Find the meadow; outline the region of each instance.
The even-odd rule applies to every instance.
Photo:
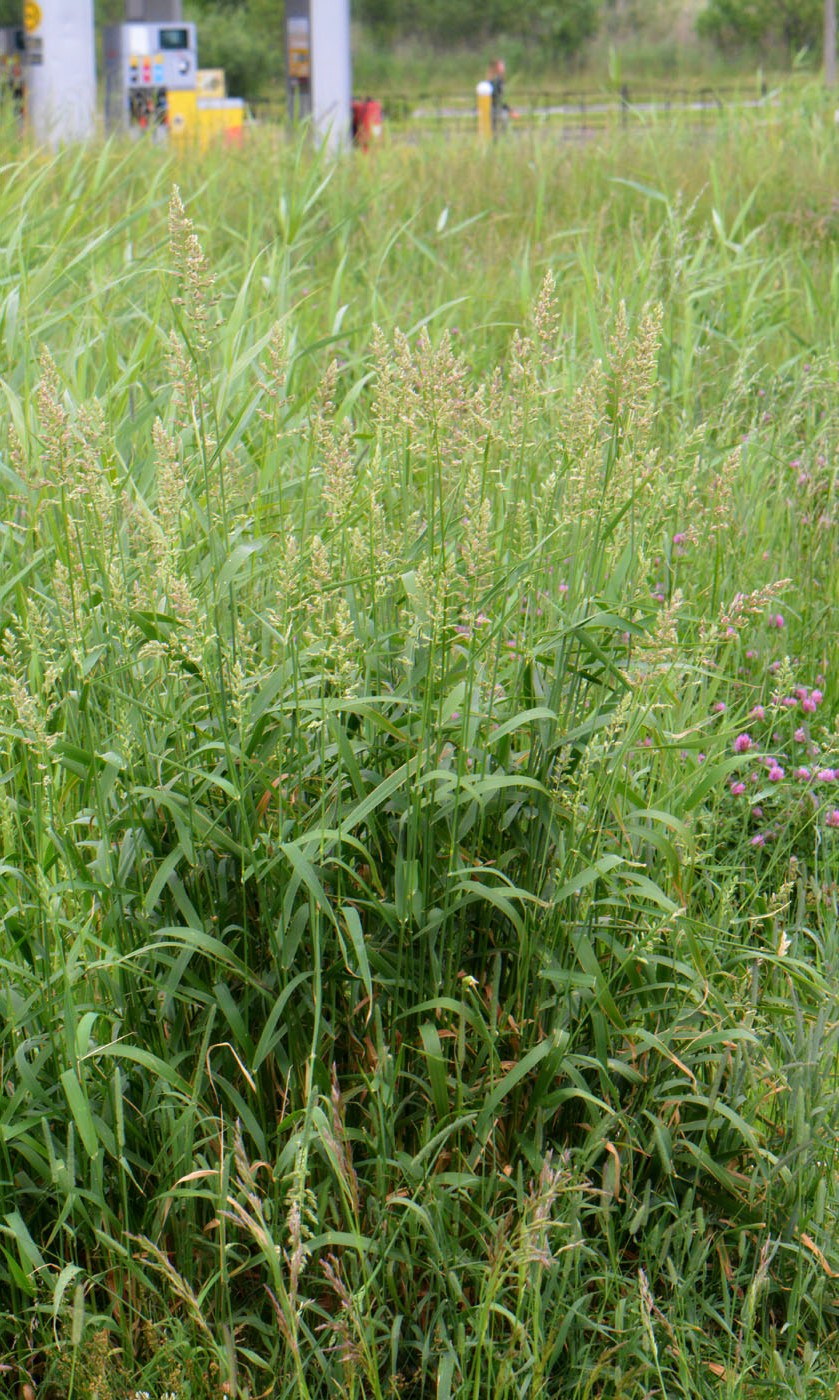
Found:
[[[523,135],[483,151],[470,142],[397,143],[336,161],[258,130],[244,151],[190,157],[137,142],[34,156],[7,140],[0,192],[0,551],[0,829],[0,1381],[23,1400],[213,1400],[225,1396],[429,1400],[835,1396],[838,1350],[837,1130],[839,1102],[839,735],[836,676],[839,257],[838,132],[818,93],[803,91],[783,107],[707,125],[604,131],[585,146]]]

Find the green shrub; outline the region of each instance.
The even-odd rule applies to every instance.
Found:
[[[282,69],[281,52],[277,36],[263,31],[250,23],[246,12],[221,7],[203,10],[198,17],[198,51],[200,66],[208,68],[224,68],[229,96],[250,99],[259,97],[266,85],[278,82]]]

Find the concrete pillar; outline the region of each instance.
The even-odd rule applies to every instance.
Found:
[[[311,89],[312,115],[317,135],[334,149],[344,146],[350,141],[352,90],[350,19],[349,0],[310,0],[311,56]]]
[[[26,0],[24,8],[27,125],[33,140],[39,145],[56,147],[64,143],[87,139],[95,133],[97,100],[95,65],[93,0]]]

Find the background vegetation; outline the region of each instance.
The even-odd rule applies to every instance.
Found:
[[[617,70],[638,87],[654,77],[672,82],[690,77],[719,80],[726,75],[753,74],[756,66],[778,70],[813,69],[821,61],[822,0],[560,0],[492,0],[422,0],[353,0],[354,75],[360,92],[375,86],[382,94],[414,96],[420,91],[471,94],[488,61],[501,51],[508,62],[511,90],[554,89],[570,82],[597,89],[612,85]],[[203,66],[225,68],[231,93],[251,100],[277,98],[282,87],[285,57],[283,8],[272,0],[186,0],[186,15],[199,23],[199,54]],[[124,0],[94,0],[98,27],[123,20]],[[0,24],[20,24],[21,0],[0,0]]]
[[[506,56],[513,88],[558,87],[570,81],[600,88],[610,82],[617,56],[623,75],[640,83],[651,76],[674,80],[687,74],[714,75],[763,67],[817,66],[821,58],[822,0],[626,0],[563,0],[559,2],[496,0],[445,0],[359,0],[353,4],[355,77],[362,90],[375,83],[383,93],[429,91],[471,92],[487,61],[499,51]],[[201,25],[201,50],[206,62],[229,69],[236,91],[253,98],[276,83],[284,62],[281,10],[264,0],[193,0],[192,13]]]
[[[9,160],[0,192],[3,439],[0,950],[0,1366],[26,1396],[260,1396],[806,1396],[832,1391],[836,1372],[837,917],[836,526],[837,227],[834,122],[812,94],[804,104],[707,130],[616,131],[584,149],[548,141],[391,147],[334,164],[258,132],[244,153],[184,159],[137,143]]]

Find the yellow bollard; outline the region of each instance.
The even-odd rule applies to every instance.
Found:
[[[491,140],[493,135],[492,122],[492,99],[493,91],[492,84],[485,80],[477,84],[477,130],[479,139],[483,141]]]

